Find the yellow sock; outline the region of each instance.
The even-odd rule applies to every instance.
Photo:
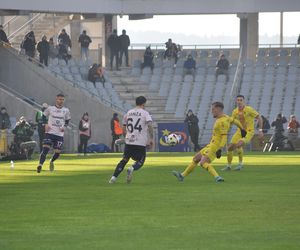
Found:
[[[202,166],[202,167],[208,171],[211,175],[215,177],[219,176],[219,175],[214,168],[210,163],[205,162]]]
[[[193,161],[192,161],[184,171],[182,174],[182,176],[186,177],[188,175],[192,172],[197,165],[199,163],[197,163]]]
[[[239,158],[239,163],[242,163],[243,161],[243,154],[244,152],[242,147],[237,149],[237,153]]]
[[[233,151],[227,151],[227,160],[228,164],[231,164],[233,159]]]

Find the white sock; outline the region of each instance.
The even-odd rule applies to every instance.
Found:
[[[133,166],[131,166],[127,169],[130,170],[132,172],[133,170],[134,172],[134,170]]]

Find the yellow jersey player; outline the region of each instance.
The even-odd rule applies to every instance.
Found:
[[[214,177],[216,182],[223,182],[224,180],[215,170],[211,163],[216,157],[219,158],[221,157],[222,148],[224,147],[227,142],[227,135],[232,123],[239,127],[241,132],[241,136],[244,137],[246,136],[246,131],[242,129],[242,124],[237,120],[223,113],[224,105],[220,102],[213,102],[211,111],[213,116],[216,120],[213,127],[212,137],[210,143],[195,155],[192,161],[186,169],[182,173],[175,171],[172,172],[177,178],[179,181],[183,181],[185,177],[189,175],[199,163],[205,169]]]
[[[262,140],[263,134],[262,128],[263,122],[261,117],[257,111],[253,108],[245,105],[245,97],[242,95],[238,95],[236,98],[236,103],[237,107],[232,111],[232,117],[239,120],[243,127],[243,129],[247,131],[247,135],[244,139],[240,135],[240,130],[238,129],[233,136],[227,150],[227,161],[228,163],[226,167],[221,170],[226,171],[231,170],[231,165],[233,157],[233,151],[236,150],[239,158],[239,163],[235,170],[241,170],[243,166],[243,146],[249,143],[253,137],[255,132],[254,123],[255,119],[259,120],[258,121],[259,127],[259,135]]]

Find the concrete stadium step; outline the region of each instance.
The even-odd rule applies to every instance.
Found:
[[[140,95],[145,95],[147,99],[146,109],[150,112],[155,122],[175,122],[182,121],[184,118],[178,118],[180,119],[174,117],[174,112],[165,112],[165,108],[167,100],[166,97],[158,96],[158,91],[149,90],[149,84],[141,82],[139,77],[135,77],[130,74],[130,69],[123,69],[120,71],[108,71],[109,78],[113,85],[115,89],[123,100],[129,103],[133,106],[135,105],[135,98]]]

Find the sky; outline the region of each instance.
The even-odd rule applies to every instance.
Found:
[[[172,16],[156,16],[152,19],[148,19],[133,21],[128,21],[128,16],[118,17],[118,30],[126,29],[131,38],[132,43],[160,43],[165,42],[171,36],[175,42],[182,44],[193,44],[197,43],[204,44],[216,44],[220,43],[233,44],[239,44],[239,18],[235,15],[174,15]],[[259,13],[259,25],[260,43],[279,43],[280,25],[280,13]],[[284,17],[283,31],[284,37],[284,43],[296,43],[298,35],[300,32],[300,12],[285,12]]]

